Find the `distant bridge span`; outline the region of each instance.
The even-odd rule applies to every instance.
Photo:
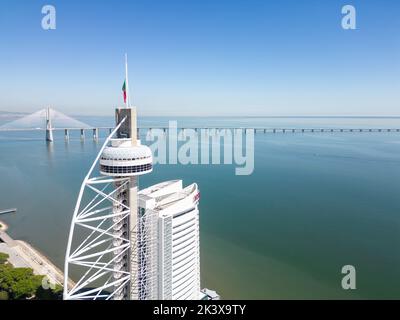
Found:
[[[229,130],[241,130],[245,132],[252,130],[255,133],[271,133],[275,134],[280,133],[349,133],[376,132],[376,133],[393,132],[400,132],[400,128],[282,128],[260,127],[246,127],[212,126],[187,126],[175,128],[179,131],[187,129],[193,129],[197,131],[204,130],[216,130],[220,131]],[[51,128],[52,131],[64,131],[65,140],[68,140],[71,131],[80,131],[80,136],[83,141],[85,138],[85,132],[88,131],[93,133],[93,139],[98,140],[100,130],[107,131],[108,133],[112,131],[114,127],[86,127],[84,128]],[[43,128],[0,128],[0,132],[39,131],[46,131],[49,129]],[[142,131],[160,130],[167,132],[170,128],[167,126],[138,126],[138,135],[142,129]]]
[[[18,119],[0,126],[0,132],[38,131],[46,131],[46,140],[53,141],[52,131],[64,131],[65,140],[69,140],[69,135],[71,131],[80,131],[80,135],[81,139],[85,139],[85,131],[93,131],[93,139],[97,140],[99,136],[99,130],[113,131],[113,127],[94,127],[68,116],[51,108],[46,108],[24,117]],[[256,133],[296,133],[353,132],[400,132],[400,128],[352,128],[348,127],[344,128],[294,128],[262,127],[258,126],[248,127],[216,126],[182,126],[184,127],[173,128],[177,130],[193,129],[197,131],[202,130],[242,130],[245,132],[252,130]],[[139,135],[140,130],[145,130],[149,131],[157,129],[165,132],[171,129],[167,126],[139,126],[137,130]]]

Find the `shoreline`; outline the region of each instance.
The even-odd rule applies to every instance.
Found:
[[[9,262],[15,267],[27,267],[33,270],[34,274],[46,276],[51,282],[63,286],[64,276],[63,272],[42,253],[28,242],[21,240],[14,240],[6,233],[3,227],[8,226],[1,221],[2,227],[0,231],[0,251],[9,254]],[[68,287],[72,288],[75,284],[70,278],[68,281]]]
[[[63,286],[64,276],[63,272],[55,265],[42,253],[32,245],[26,241],[20,240],[15,240],[20,246],[23,252],[31,259],[33,263],[35,263],[41,267],[42,267],[42,273],[48,276],[54,283],[58,283],[59,285]],[[74,283],[70,278],[67,285],[72,288],[74,285]]]

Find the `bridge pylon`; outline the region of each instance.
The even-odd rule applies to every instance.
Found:
[[[53,129],[51,124],[50,107],[46,108],[46,141],[51,142],[53,142]]]

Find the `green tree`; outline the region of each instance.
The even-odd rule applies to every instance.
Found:
[[[9,257],[9,255],[5,253],[1,252],[0,253],[0,264],[5,264],[7,261]]]
[[[0,291],[0,301],[3,300],[8,300],[9,297],[7,292],[5,291]]]
[[[41,285],[43,276],[35,275],[33,274],[33,270],[29,268],[14,268],[8,264],[0,265],[0,291],[6,291],[11,299],[25,299],[34,296],[36,292]]]
[[[60,300],[62,299],[62,295],[63,287],[57,284],[56,285],[54,289],[48,288],[50,289],[45,289],[41,286],[37,289],[36,294],[36,298],[40,300]]]
[[[10,264],[6,262],[9,256],[4,253],[0,253],[0,300],[15,299],[21,299],[34,298],[44,300],[51,300],[62,299],[62,286],[58,285],[53,289],[44,289],[42,286],[42,281],[45,276],[41,275],[34,275],[32,268],[15,268]]]

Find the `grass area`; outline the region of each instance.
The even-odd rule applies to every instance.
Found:
[[[62,287],[56,284],[54,288],[49,287],[48,282],[44,275],[34,275],[32,268],[14,268],[8,261],[9,255],[5,253],[0,253],[0,300],[24,300],[28,299],[51,300],[61,299],[62,295]]]

